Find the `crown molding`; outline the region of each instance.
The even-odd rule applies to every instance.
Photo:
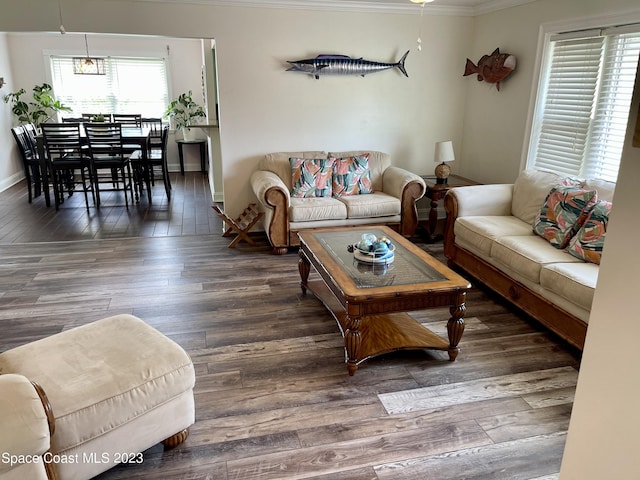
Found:
[[[273,8],[279,9],[348,12],[407,14],[414,14],[419,15],[423,7],[419,4],[412,3],[408,0],[404,3],[394,2],[358,0],[132,0],[137,2],[195,4],[213,6]],[[453,16],[477,16],[533,2],[539,0],[490,0],[476,7],[466,6],[451,6],[432,3],[425,4],[423,14],[428,15]]]

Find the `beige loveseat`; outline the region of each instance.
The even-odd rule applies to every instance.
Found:
[[[445,226],[444,250],[450,265],[457,265],[513,303],[570,343],[582,350],[599,269],[599,264],[583,260],[569,253],[569,248],[554,247],[548,240],[535,233],[533,226],[551,189],[569,180],[552,173],[531,170],[522,172],[513,184],[483,185],[456,188],[449,191],[445,199],[447,218]],[[576,187],[597,192],[597,199],[612,202],[615,183],[601,181],[571,179]]]
[[[374,224],[384,224],[394,226],[406,237],[414,234],[418,221],[416,201],[424,195],[426,188],[425,183],[421,177],[401,168],[392,166],[390,156],[385,153],[373,151],[363,151],[341,152],[307,151],[303,152],[282,152],[266,154],[261,160],[257,170],[251,175],[251,185],[264,213],[264,229],[276,254],[285,254],[290,246],[299,246],[297,232],[304,229],[314,228]],[[289,159],[294,158],[312,159],[343,158],[362,154],[369,153],[369,167],[373,193],[344,196],[337,198],[332,197],[296,198],[292,197],[292,170]]]

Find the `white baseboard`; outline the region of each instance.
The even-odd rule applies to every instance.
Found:
[[[9,188],[14,185],[18,183],[25,178],[24,172],[19,172],[7,178],[0,180],[0,192],[7,190]]]

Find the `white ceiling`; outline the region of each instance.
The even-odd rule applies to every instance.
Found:
[[[419,14],[422,7],[418,4],[413,3],[409,0],[135,0],[139,1],[168,1],[174,3],[191,3],[213,5],[299,9],[338,11],[350,11]],[[435,0],[424,5],[424,14],[441,15],[451,15],[474,16],[532,2],[538,0]]]

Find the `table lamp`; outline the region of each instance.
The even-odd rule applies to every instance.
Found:
[[[452,141],[440,141],[435,144],[435,150],[434,161],[437,165],[435,168],[436,184],[445,184],[448,182],[448,178],[451,172],[450,166],[446,162],[451,162],[455,160],[454,152],[453,148]]]

